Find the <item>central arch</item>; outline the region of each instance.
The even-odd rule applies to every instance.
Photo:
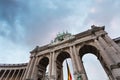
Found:
[[[70,54],[69,53],[65,51],[61,51],[58,55],[56,59],[56,66],[57,76],[56,80],[63,80],[63,64],[64,60],[69,59],[67,58],[71,58]]]

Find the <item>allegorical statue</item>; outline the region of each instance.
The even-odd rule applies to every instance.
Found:
[[[67,32],[59,33],[58,33],[55,39],[51,41],[51,43],[58,42],[58,41],[62,41],[67,38],[71,36],[71,33],[69,33],[66,31]]]

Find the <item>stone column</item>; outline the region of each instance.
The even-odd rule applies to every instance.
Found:
[[[76,62],[77,71],[78,73],[80,69],[79,64],[80,66],[79,61],[78,55],[79,56],[76,51],[75,45],[74,44],[73,49],[74,58]]]
[[[73,51],[75,56],[75,60],[77,64],[78,70],[77,77],[77,79],[80,75],[83,80],[88,80],[87,77],[85,70],[83,65],[82,60],[79,55],[79,51],[77,54],[75,44],[73,47]]]
[[[35,55],[34,57],[33,55],[32,60],[28,69],[28,71],[25,79],[30,79],[31,74],[33,69],[33,67],[35,60]]]
[[[56,77],[56,73],[57,75],[56,70],[56,63],[55,56],[55,52],[53,52],[52,57],[52,71],[51,76],[51,80],[57,80]]]
[[[4,71],[0,79],[1,80],[2,80],[4,76],[7,71],[8,70],[4,70]]]
[[[110,44],[120,53],[120,47],[109,37],[106,33],[105,38],[109,43]]]
[[[114,51],[115,53],[119,58],[120,59],[120,46],[117,44],[106,34],[106,35],[102,37],[105,39],[105,40],[110,46]],[[120,60],[119,61],[117,64],[120,65]]]
[[[23,80],[23,76],[25,73],[26,69],[23,69],[20,79],[21,80]]]
[[[50,51],[49,63],[49,67],[48,76],[49,80],[51,79],[52,67],[52,53]]]
[[[101,55],[105,62],[108,68],[110,69],[110,65],[114,64],[114,63],[107,54],[107,53],[101,45],[99,41],[95,39],[96,40],[94,40],[96,45],[99,50],[100,55]]]
[[[15,69],[10,79],[11,80],[13,80],[13,78],[15,74],[16,70]]]
[[[118,80],[115,78],[118,77],[120,73],[119,69],[117,69],[114,65],[115,63],[111,58],[112,55],[109,55],[108,52],[104,48],[103,46],[101,46],[101,44],[99,42],[101,39],[98,41],[95,39],[95,42],[100,50],[100,54],[104,60],[106,64],[106,65],[110,71],[111,71],[112,75],[114,78],[113,80]],[[111,70],[111,69],[113,67],[114,69]],[[104,41],[101,41],[101,43]],[[103,45],[103,44],[102,45]],[[104,44],[105,45],[105,44]]]
[[[26,77],[28,73],[29,68],[32,63],[30,62],[32,62],[32,58],[30,58],[30,60],[28,64],[24,74],[22,79],[25,80]]]
[[[8,78],[10,74],[11,70],[10,69],[5,79],[6,80],[8,80]]]
[[[114,62],[114,63],[118,64],[116,63],[120,63],[120,59],[116,53],[117,51],[114,50],[116,49],[112,49],[114,48],[107,43],[105,41],[102,37],[99,37],[99,40],[103,46],[106,51],[108,55]]]
[[[37,58],[36,56],[33,68],[31,75],[31,79],[36,79],[37,75],[37,67],[39,60],[38,56]]]
[[[0,74],[1,72],[2,70],[0,67]],[[0,75],[1,77],[2,75],[1,73]]]
[[[75,58],[73,51],[73,49],[71,45],[70,48],[71,59],[73,67],[74,75],[74,79],[77,80],[77,66]]]
[[[15,80],[18,80],[19,79],[20,69],[18,69],[18,74],[17,72]]]

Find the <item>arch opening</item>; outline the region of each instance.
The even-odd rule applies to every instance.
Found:
[[[89,54],[85,54],[82,58],[83,63],[85,70],[87,74],[88,80],[102,80],[100,79],[105,80],[109,80],[106,73],[103,68],[100,62],[94,54],[88,53]]]
[[[39,62],[38,67],[38,72],[37,77],[38,75],[38,80],[45,80],[47,78],[46,75],[47,69],[48,71],[49,59],[46,57],[42,58]]]
[[[72,61],[71,58],[68,58],[65,60],[63,62],[63,71],[64,69],[63,74],[63,80],[64,80],[68,79],[68,75],[67,68],[66,60],[67,60],[67,62],[69,66],[70,71],[72,78],[72,80],[74,80],[73,75],[74,74],[73,71]]]
[[[67,78],[67,74],[66,63],[66,59],[69,65],[70,63],[70,66],[73,66],[72,65],[71,63],[73,63],[71,61],[71,57],[69,53],[67,52],[62,51],[62,53],[61,51],[57,57],[56,62],[56,66],[57,76],[56,80],[67,80],[64,78]],[[70,72],[71,70],[72,67],[71,67],[70,68]]]
[[[93,46],[89,45],[85,45],[81,47],[79,51],[79,54],[83,62],[83,65],[85,70],[84,70],[87,76],[88,80],[100,80],[102,77],[102,80],[110,80],[108,78],[108,74],[106,72],[105,66],[102,65],[104,65],[104,61],[97,48]]]

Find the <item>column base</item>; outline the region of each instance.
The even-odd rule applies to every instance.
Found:
[[[55,75],[53,75],[49,77],[49,80],[56,80],[56,79]]]

